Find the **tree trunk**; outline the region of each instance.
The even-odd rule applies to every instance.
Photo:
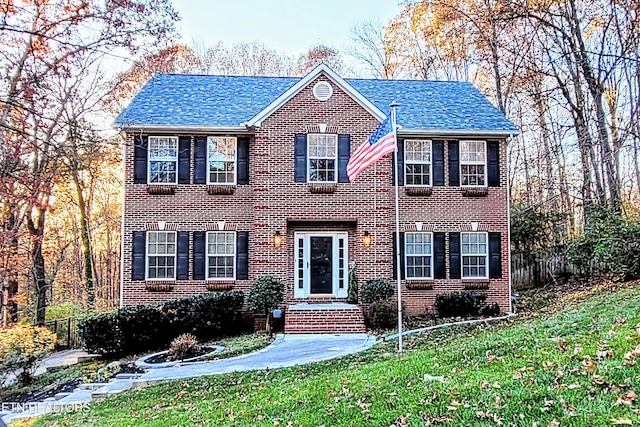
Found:
[[[9,212],[4,227],[5,238],[7,246],[8,262],[4,269],[4,278],[1,297],[2,303],[2,327],[6,328],[9,324],[18,322],[18,306],[15,299],[19,289],[19,284],[17,276],[17,267],[11,262],[16,259],[18,250],[17,223],[13,207],[7,202],[5,206]]]
[[[95,311],[95,268],[94,257],[87,211],[87,206],[82,187],[79,179],[77,167],[72,167],[72,173],[80,215],[81,238],[82,242],[84,262],[84,279],[87,296],[87,307],[90,312]]]
[[[37,211],[28,213],[27,222],[32,239],[31,255],[32,259],[32,274],[36,295],[36,310],[35,323],[39,325],[44,325],[46,318],[47,297],[48,285],[46,275],[45,262],[43,252],[44,229],[45,219],[45,210],[38,210]],[[35,222],[33,217],[35,214]]]

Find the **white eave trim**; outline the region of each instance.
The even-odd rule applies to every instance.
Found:
[[[252,133],[252,129],[249,129],[246,125],[232,126],[182,126],[152,125],[145,125],[141,124],[127,125],[113,124],[120,132],[147,132],[170,133]]]
[[[399,125],[397,133],[401,136],[414,136],[437,137],[471,137],[494,138],[504,138],[519,136],[519,131],[515,130],[498,130],[494,131],[482,130],[452,130],[430,129],[419,129],[401,128]]]
[[[368,100],[353,87],[325,64],[321,63],[315,68],[261,111],[248,121],[244,123],[247,127],[255,126],[259,127],[264,120],[288,101],[323,73],[335,84],[363,107],[367,111],[381,122],[386,118],[386,114],[378,109],[375,105]]]

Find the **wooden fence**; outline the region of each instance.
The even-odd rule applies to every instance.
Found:
[[[513,289],[521,289],[543,285],[564,276],[570,275],[575,273],[575,267],[568,262],[566,255],[566,246],[557,246],[532,252],[514,253],[511,254],[511,269],[512,285]]]

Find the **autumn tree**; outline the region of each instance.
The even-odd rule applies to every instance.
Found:
[[[297,65],[297,75],[304,75],[320,64],[325,63],[330,68],[338,73],[343,72],[343,61],[340,53],[337,49],[324,45],[320,44],[310,48],[305,54],[301,54],[298,58]]]
[[[47,292],[50,285],[43,252],[47,214],[50,207],[52,192],[73,124],[65,120],[65,114],[73,98],[80,96],[100,78],[102,66],[101,59],[114,54],[136,54],[146,47],[161,44],[174,32],[174,23],[178,18],[167,0],[145,0],[121,2],[111,0],[106,2],[71,0],[55,2],[38,0],[2,2],[2,22],[0,26],[0,40],[4,49],[1,59],[3,94],[0,104],[0,137],[2,144],[0,163],[3,197],[2,222],[4,250],[1,277],[5,278],[3,305],[5,313],[9,311],[17,273],[13,270],[24,233],[28,236],[29,248],[27,255],[30,267],[28,280],[35,294],[37,323],[44,323]],[[91,73],[82,72],[86,69],[93,69]],[[4,315],[3,320],[13,317]]]

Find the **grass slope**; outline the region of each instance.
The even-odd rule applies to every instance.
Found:
[[[635,393],[640,393],[640,284],[633,283],[618,289],[598,288],[577,298],[562,300],[557,311],[497,325],[445,331],[411,338],[406,341],[408,349],[401,357],[394,354],[394,342],[378,346],[368,353],[304,367],[176,381],[126,393],[92,405],[90,412],[50,416],[36,421],[35,425],[76,426],[95,425],[198,426],[203,425],[268,426],[413,426],[432,425],[455,426],[579,426],[640,425],[640,406]],[[444,376],[443,383],[426,376]]]

